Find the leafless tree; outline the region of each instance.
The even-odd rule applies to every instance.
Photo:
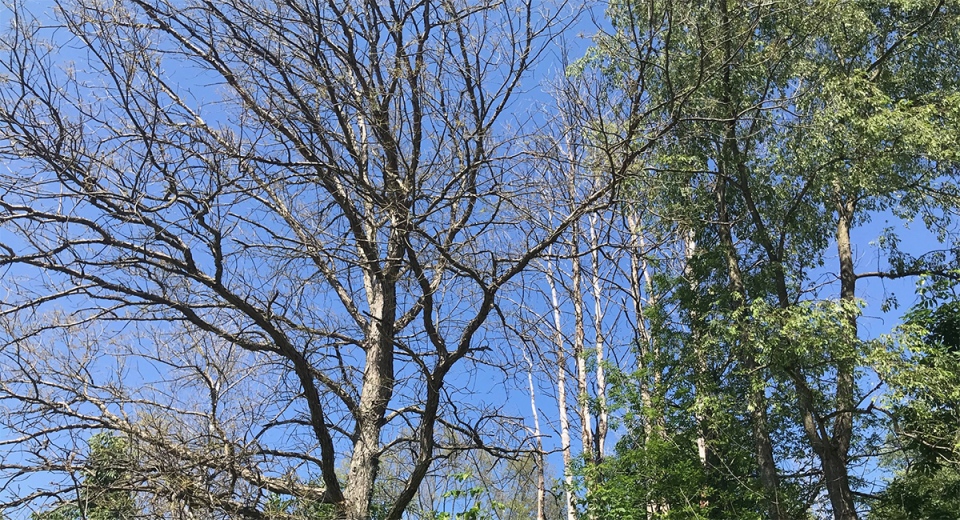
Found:
[[[327,503],[349,520],[369,519],[381,457],[398,452],[410,458],[385,518],[399,519],[442,449],[480,448],[488,443],[484,428],[497,425],[497,410],[461,403],[464,381],[496,361],[488,344],[497,337],[487,325],[505,287],[585,215],[606,204],[631,163],[671,122],[645,118],[642,81],[624,99],[633,122],[614,131],[592,117],[594,127],[570,130],[602,137],[605,146],[627,150],[606,181],[569,195],[568,204],[549,219],[529,219],[552,175],[523,152],[535,118],[514,117],[522,87],[557,29],[558,18],[530,2],[427,0],[415,2],[79,0],[55,5],[55,15],[32,16],[24,3],[6,8],[12,25],[0,41],[0,157],[0,265],[2,269],[3,377],[0,387],[4,428],[18,434],[4,443],[0,506],[31,508],[75,484],[46,475],[69,474],[83,432],[112,429],[137,440],[145,466],[130,490],[237,517],[260,518],[270,493]],[[466,446],[443,446],[438,429],[454,430]],[[36,479],[56,480],[29,493]]]

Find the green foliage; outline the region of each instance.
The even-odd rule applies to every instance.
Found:
[[[873,506],[869,515],[869,520],[941,520],[957,518],[958,511],[960,511],[960,467],[944,467],[931,472],[914,471],[900,476],[893,480],[877,502]]]
[[[896,476],[874,505],[870,515],[871,520],[935,520],[955,517],[960,508],[960,301],[953,300],[935,307],[928,301],[909,311],[900,332],[902,355],[885,359],[882,372],[893,390],[891,416],[896,444],[902,451],[888,462],[896,471]]]
[[[893,409],[897,429],[904,438],[906,449],[914,455],[917,469],[936,468],[943,464],[960,464],[960,301],[951,301],[933,309],[918,307],[907,314],[900,334],[905,350],[902,356],[890,363],[884,373],[892,389]]]
[[[435,520],[486,520],[492,517],[483,513],[480,497],[486,492],[484,487],[477,485],[469,485],[472,475],[468,470],[451,476],[458,486],[441,494],[445,504],[452,511],[438,511],[434,513]]]
[[[763,301],[755,301],[741,311],[735,319],[737,334],[747,338],[751,346],[757,350],[759,362],[770,368],[773,379],[786,382],[789,378],[788,372],[800,366],[810,378],[813,386],[819,381],[824,381],[824,386],[830,386],[830,382],[824,378],[832,368],[832,363],[843,362],[862,362],[868,351],[869,344],[858,339],[851,319],[860,316],[864,304],[860,301],[823,300],[815,302],[803,302],[784,308],[773,306]]]
[[[279,518],[311,520],[336,520],[338,517],[335,506],[328,504],[323,504],[308,500],[293,498],[285,498],[276,494],[272,494],[268,499],[263,511],[264,515],[269,518]],[[372,520],[377,518],[375,515]]]
[[[813,445],[854,446],[869,431],[867,414],[850,414],[863,392],[851,387],[867,365],[876,362],[903,376],[899,389],[910,406],[896,410],[903,426],[935,446],[947,444],[957,418],[944,411],[952,378],[945,370],[959,360],[915,351],[895,364],[889,354],[867,356],[877,344],[859,339],[857,325],[862,305],[849,284],[842,300],[822,297],[823,287],[810,273],[823,271],[839,230],[866,222],[878,210],[888,210],[909,221],[917,217],[943,241],[957,240],[948,232],[960,193],[954,180],[960,149],[960,2],[932,0],[769,3],[736,0],[704,3],[623,0],[608,4],[612,30],[599,36],[592,51],[570,71],[579,75],[592,68],[609,82],[609,90],[630,89],[632,77],[644,76],[650,102],[662,104],[661,118],[675,120],[668,137],[644,152],[643,165],[629,187],[641,208],[655,208],[654,233],[677,231],[688,241],[686,265],[672,273],[657,273],[654,291],[662,308],[647,316],[656,344],[646,349],[636,387],[648,388],[647,402],[623,388],[612,395],[634,424],[650,426],[661,420],[662,437],[637,426],[630,446],[624,445],[587,479],[601,484],[587,498],[600,517],[645,517],[651,504],[670,504],[663,514],[731,518],[761,514],[756,465],[752,464],[750,425],[764,421],[781,468],[809,456]],[[899,237],[891,229],[879,243],[890,261],[890,274],[929,273],[930,293],[943,294],[945,285],[936,275],[955,273],[957,247],[918,256],[901,250]],[[783,478],[780,483],[792,517],[803,517],[802,506],[820,491],[809,480]],[[699,461],[693,444],[697,435],[706,440],[714,461]],[[807,431],[798,419],[802,409],[822,424]],[[766,418],[754,415],[756,401],[764,401]],[[737,489],[722,489],[724,479],[739,482]],[[915,370],[906,361],[928,360]],[[922,442],[911,448],[916,455],[925,450]],[[739,497],[724,506],[725,496]],[[657,33],[669,23],[670,33]]]
[[[738,451],[737,447],[723,444],[730,439],[717,439],[712,448],[728,457],[717,466],[704,466],[699,458],[694,432],[674,433],[669,437],[654,437],[641,441],[631,434],[618,444],[616,454],[607,458],[599,465],[585,468],[588,478],[598,483],[588,491],[584,503],[587,513],[600,520],[647,520],[651,518],[662,520],[684,520],[720,518],[759,519],[763,517],[763,497],[754,478],[750,476],[752,462],[748,451],[739,451],[739,457],[731,458]]]
[[[586,508],[589,514],[600,520],[647,520],[649,508],[657,509],[658,505],[672,504],[669,508],[657,511],[655,518],[670,519],[683,519],[704,518],[707,512],[701,502],[710,491],[706,486],[706,475],[689,438],[676,438],[671,441],[657,439],[634,447],[618,446],[617,455],[606,459],[601,465],[589,468],[590,477],[600,483],[586,495]]]
[[[137,516],[137,508],[133,497],[131,477],[133,460],[128,442],[125,437],[108,432],[93,435],[88,441],[89,453],[81,473],[82,479],[76,499],[67,501],[52,510],[33,514],[33,520],[117,520],[132,519]]]

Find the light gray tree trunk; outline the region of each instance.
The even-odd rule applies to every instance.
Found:
[[[602,217],[596,213],[588,217],[589,223],[590,273],[590,286],[592,299],[594,304],[593,323],[595,359],[596,366],[595,371],[597,408],[596,429],[594,436],[594,458],[596,462],[602,461],[605,453],[605,444],[608,431],[608,415],[606,394],[605,357],[604,320],[605,310],[605,302],[609,300],[603,289],[601,278],[600,248],[604,246],[600,242],[600,232],[598,228]]]
[[[548,260],[546,278],[550,291],[552,307],[551,312],[553,320],[554,332],[553,336],[557,375],[557,401],[560,431],[564,481],[564,496],[567,520],[576,520],[576,513],[573,496],[574,485],[573,478],[573,457],[571,443],[566,384],[567,371],[566,348],[563,332],[559,296],[551,264]]]

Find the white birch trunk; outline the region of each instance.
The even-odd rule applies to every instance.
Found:
[[[596,379],[596,396],[598,405],[596,429],[594,442],[595,448],[594,461],[601,462],[605,452],[605,443],[608,427],[608,415],[606,403],[606,388],[604,368],[605,346],[605,340],[603,330],[603,319],[605,314],[603,292],[601,280],[599,251],[600,245],[600,240],[598,228],[600,215],[591,215],[589,232],[591,255],[591,289],[594,302],[594,314],[593,318],[595,339]]]
[[[536,520],[546,520],[545,511],[545,498],[546,494],[544,453],[541,432],[538,410],[536,404],[536,395],[533,376],[534,368],[533,358],[530,353],[524,351],[524,357],[528,364],[528,372],[527,376],[531,410],[534,427],[535,456],[537,477],[536,508]]]
[[[559,417],[564,480],[564,495],[567,520],[576,520],[575,510],[573,506],[573,495],[572,456],[569,419],[567,409],[566,386],[566,357],[559,298],[553,274],[552,264],[548,264],[548,271],[546,277],[551,294],[552,312],[554,324],[554,336],[557,372],[557,395]]]
[[[571,260],[571,285],[569,292],[574,313],[574,326],[573,353],[575,360],[578,397],[578,410],[581,423],[581,436],[583,456],[588,464],[594,462],[593,451],[592,419],[589,404],[588,377],[586,365],[585,352],[586,337],[585,328],[584,298],[579,246],[579,226],[573,226],[569,253]]]

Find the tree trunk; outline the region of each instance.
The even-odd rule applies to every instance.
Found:
[[[586,337],[585,328],[584,296],[582,278],[582,267],[580,258],[579,241],[580,227],[575,225],[571,230],[571,241],[569,247],[569,255],[571,259],[571,286],[569,291],[574,313],[574,334],[572,351],[575,361],[578,396],[578,409],[581,426],[582,455],[588,465],[594,462],[593,449],[592,420],[589,401],[588,376],[586,367],[585,348]]]
[[[349,481],[344,492],[344,508],[346,520],[369,520],[369,512],[379,468],[380,446],[380,435],[383,421],[394,387],[393,370],[394,324],[396,320],[396,286],[389,280],[396,274],[397,266],[391,266],[379,275],[388,279],[379,283],[373,273],[368,273],[365,282],[371,314],[377,318],[369,327],[366,345],[366,363],[364,369],[362,389],[358,406],[355,443],[350,462]]]
[[[836,520],[856,520],[858,515],[849,480],[848,459],[853,426],[854,392],[854,365],[850,359],[831,353],[837,374],[834,415],[832,432],[828,432],[828,427],[817,412],[814,395],[799,368],[793,368],[790,373],[798,394],[804,429],[811,446],[820,460],[827,494]],[[855,300],[856,278],[850,236],[852,221],[856,205],[854,200],[842,198],[839,187],[835,184],[834,188],[838,201],[837,206],[838,216],[836,237],[840,268],[840,290],[841,302],[847,305],[853,305]],[[848,309],[846,334],[850,343],[857,342],[857,316],[852,310]]]
[[[546,277],[551,294],[552,311],[554,324],[554,339],[557,373],[557,397],[559,417],[564,481],[564,494],[567,520],[576,520],[575,510],[573,506],[573,493],[572,456],[569,419],[567,409],[566,384],[566,357],[558,293],[553,275],[553,269],[549,267]]]
[[[713,429],[712,422],[712,415],[709,404],[709,392],[713,391],[711,380],[708,355],[701,342],[699,318],[697,311],[691,308],[690,314],[691,342],[695,350],[694,383],[694,414],[697,424],[697,436],[696,443],[699,460],[705,474],[709,474],[712,470],[713,464],[713,455],[710,443]],[[693,231],[689,230],[684,233],[684,273],[691,288],[692,292],[696,293],[700,285],[692,268],[692,262],[697,254],[697,243]],[[710,497],[708,492],[702,490],[699,505],[705,508],[710,505]]]
[[[768,502],[768,515],[771,520],[778,520],[784,517],[780,499],[779,479],[767,417],[766,381],[757,361],[753,345],[748,337],[743,336],[737,349],[737,355],[748,378],[748,409],[750,416],[755,459],[758,467],[760,481]],[[735,314],[747,303],[747,296],[732,233],[732,223],[727,209],[726,190],[727,179],[721,163],[721,178],[717,180],[718,216],[718,226],[721,245],[726,256],[731,293],[734,295],[730,310]],[[725,144],[732,145],[730,140]]]
[[[536,395],[533,377],[534,365],[531,355],[525,352],[524,356],[528,364],[528,374],[527,374],[531,411],[534,424],[534,438],[535,450],[534,455],[535,459],[537,479],[536,496],[536,520],[546,520],[545,507],[546,490],[545,477],[545,460],[540,426],[539,415],[536,404]]]
[[[606,387],[604,362],[605,352],[604,327],[603,320],[605,312],[603,290],[601,283],[600,260],[599,256],[600,242],[598,223],[600,219],[599,215],[594,214],[589,217],[590,227],[589,232],[591,264],[591,288],[594,305],[593,323],[595,336],[596,388],[597,410],[596,430],[594,438],[594,460],[598,463],[603,460],[605,449],[605,443],[608,427],[608,416],[606,400]]]
[[[653,435],[664,436],[662,420],[664,414],[662,410],[654,410],[652,395],[658,388],[659,374],[653,361],[657,356],[656,348],[644,315],[644,305],[657,305],[652,292],[652,280],[644,254],[645,242],[638,228],[639,224],[635,216],[631,215],[628,219],[628,224],[631,228],[630,261],[630,294],[634,309],[634,331],[637,347],[637,369],[641,374],[639,390],[644,411],[643,425],[645,440],[649,441]],[[646,304],[644,298],[646,293]]]
[[[634,315],[634,332],[637,349],[637,369],[640,375],[639,388],[642,407],[641,424],[643,429],[644,443],[648,443],[655,438],[661,440],[666,438],[664,421],[665,411],[654,407],[653,393],[658,391],[660,384],[659,371],[656,367],[658,352],[644,316],[644,305],[656,305],[652,281],[645,255],[645,240],[640,231],[636,215],[628,215],[628,222],[630,237],[629,249],[630,261],[629,283]],[[669,511],[669,505],[662,501],[652,500],[646,504],[646,518],[652,518]]]
[[[825,450],[826,457],[823,461],[825,479],[835,518],[839,520],[852,520],[858,518],[852,492],[850,488],[847,463],[853,428],[854,390],[855,383],[854,364],[849,357],[834,358],[837,375],[837,387],[835,399],[836,415],[834,419],[832,437],[832,450]],[[855,304],[856,294],[856,277],[850,235],[856,204],[853,198],[841,198],[837,187],[838,199],[837,245],[840,268],[840,301],[847,306],[847,334],[850,344],[857,342],[858,332],[857,316],[852,308]]]

